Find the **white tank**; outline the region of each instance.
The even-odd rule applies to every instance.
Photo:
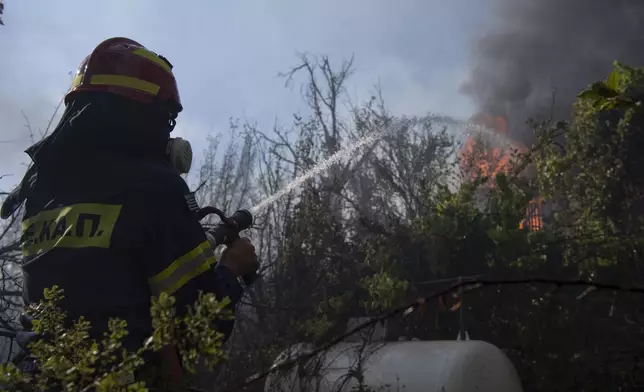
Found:
[[[486,342],[469,340],[470,341],[410,341],[370,343],[366,345],[358,343],[344,343],[334,347],[318,362],[321,375],[315,379],[301,377],[303,368],[314,366],[315,360],[299,367],[299,376],[297,367],[281,374],[273,374],[266,379],[265,392],[306,392],[310,391],[329,392],[348,392],[359,383],[355,379],[346,376],[349,370],[357,365],[362,346],[364,384],[374,391],[429,392],[522,392],[523,390],[515,368],[505,354],[495,346]],[[284,351],[275,361],[275,365],[310,351],[312,347],[305,344],[299,344]]]

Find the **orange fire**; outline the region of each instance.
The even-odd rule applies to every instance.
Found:
[[[461,151],[461,162],[463,170],[474,178],[480,174],[492,178],[500,173],[508,174],[511,168],[511,162],[513,150],[521,152],[526,152],[527,148],[516,142],[510,141],[509,148],[500,146],[491,142],[487,142],[483,139],[476,139],[469,135]],[[509,140],[508,126],[505,118],[500,116],[494,117],[484,113],[480,113],[472,117],[470,122],[491,130],[498,135],[502,136],[505,140]],[[526,217],[520,224],[520,228],[527,227],[531,230],[541,230],[543,225],[541,210],[541,200],[537,198],[530,202],[526,212]],[[492,187],[496,183],[493,181],[487,181],[488,186]]]
[[[543,226],[543,222],[541,210],[541,206],[542,202],[541,198],[538,197],[530,201],[528,206],[526,209],[526,218],[521,221],[519,225],[520,229],[526,228],[532,231],[538,231],[542,230]]]
[[[474,138],[469,136],[462,150],[463,160],[463,167],[472,177],[476,177],[479,173],[483,176],[489,177],[493,177],[502,172],[507,174],[510,168],[510,155],[499,147],[492,147],[488,149],[479,149],[477,144]]]
[[[527,150],[517,142],[511,142],[509,148],[504,147],[497,145],[487,145],[485,141],[479,146],[479,141],[470,135],[469,135],[461,151],[463,169],[472,176],[476,177],[479,173],[484,176],[493,177],[500,173],[508,173],[510,169],[513,149],[523,152]],[[479,113],[471,118],[470,122],[488,129],[500,136],[506,141],[508,140],[508,128],[506,119],[500,116],[494,117],[483,113]]]

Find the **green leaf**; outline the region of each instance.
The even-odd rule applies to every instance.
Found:
[[[612,71],[605,83],[606,86],[611,89],[615,91],[617,91],[620,85],[621,79],[622,76],[618,70],[616,66]]]
[[[596,82],[591,85],[586,89],[581,92],[577,95],[579,99],[585,100],[589,100],[598,101],[610,98],[617,97],[619,94],[615,89],[608,85],[604,82]]]

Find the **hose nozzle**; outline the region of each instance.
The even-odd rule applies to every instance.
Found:
[[[222,221],[215,227],[207,232],[213,238],[216,245],[231,245],[235,240],[239,239],[239,233],[251,227],[253,223],[253,215],[247,210],[237,210],[232,216],[228,217],[219,209],[212,207],[205,207],[199,211],[198,215],[201,220],[207,215],[213,213],[219,216]],[[250,285],[258,278],[258,274],[254,272],[241,277],[245,284]]]

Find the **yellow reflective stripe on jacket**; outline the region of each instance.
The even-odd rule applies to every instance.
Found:
[[[132,77],[120,75],[98,74],[91,77],[90,84],[95,85],[106,85],[130,88],[146,92],[153,95],[157,95],[160,89],[160,86],[144,80]]]
[[[23,255],[28,256],[39,254],[56,247],[61,248],[81,248],[90,247],[109,248],[112,234],[121,211],[122,205],[115,205],[88,203],[81,203],[50,210],[43,211],[34,216],[24,220],[22,224],[22,234],[21,243]]]
[[[163,291],[171,295],[193,278],[208,270],[216,262],[216,258],[213,249],[208,241],[204,241],[195,248],[176,260],[165,269],[153,277],[149,279],[149,284],[152,291],[155,295]]]

